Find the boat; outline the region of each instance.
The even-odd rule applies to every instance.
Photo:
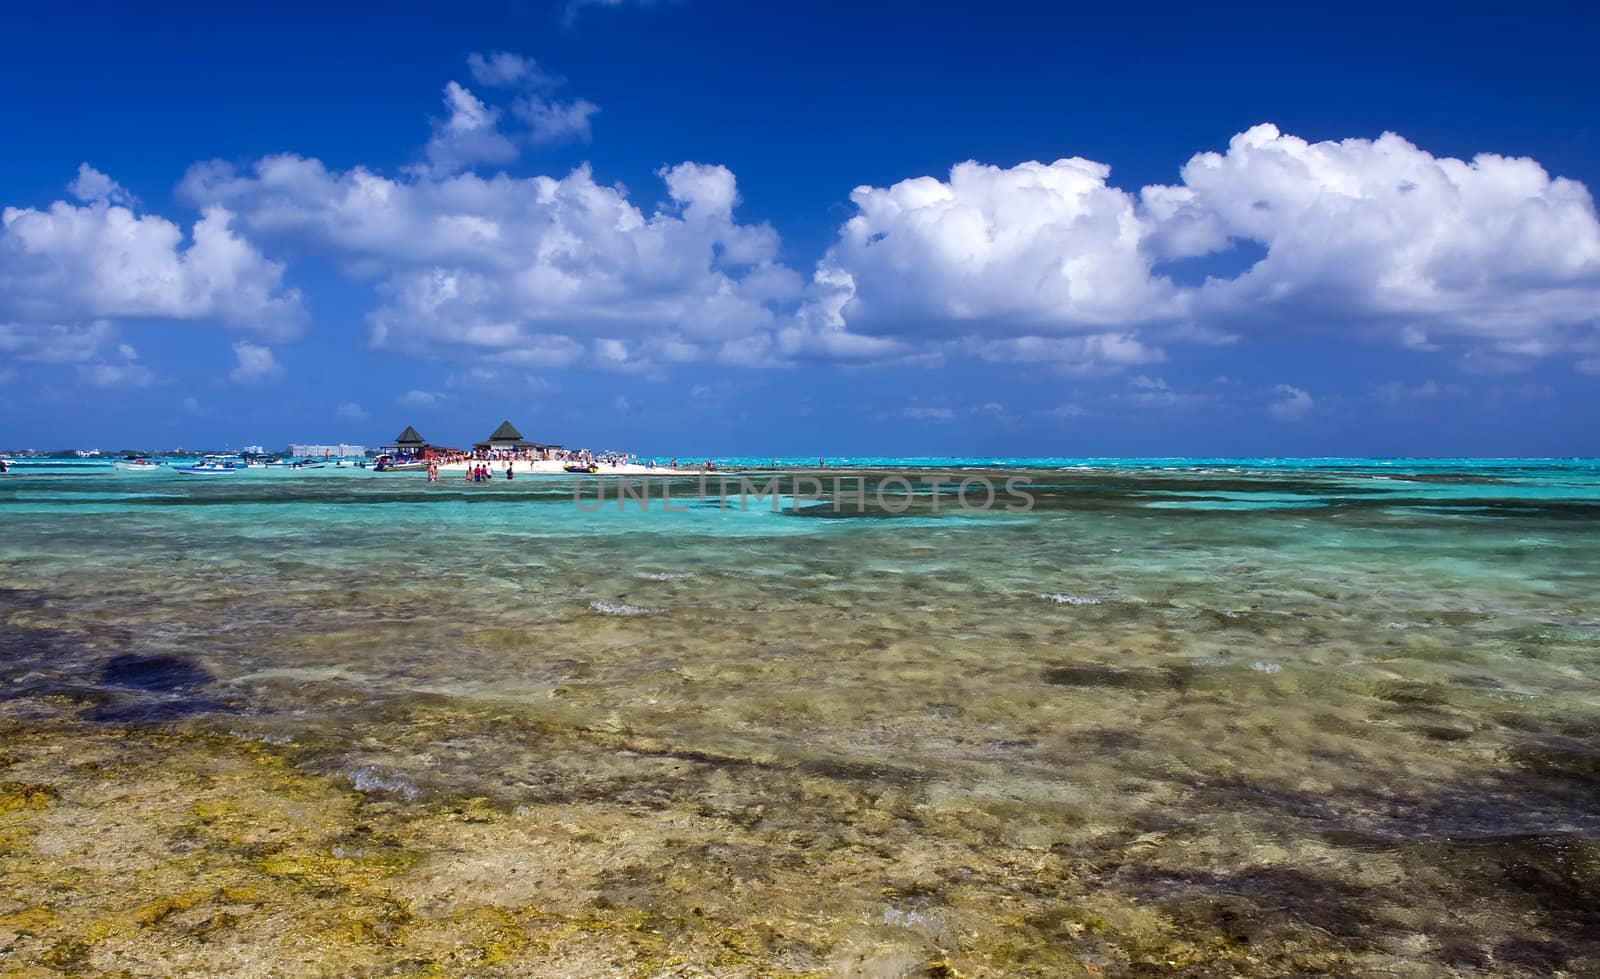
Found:
[[[426,470],[429,464],[427,460],[411,458],[397,458],[387,455],[381,455],[377,458],[374,472],[397,472]]]
[[[149,459],[139,458],[120,459],[114,463],[116,469],[127,472],[155,472],[163,469],[162,465]]]
[[[576,474],[595,474],[599,472],[599,467],[593,464],[587,465],[578,465],[567,465],[563,467],[565,472]]]
[[[244,468],[239,462],[237,456],[215,455],[207,455],[200,462],[187,466],[175,467],[178,473],[189,475],[234,475]]]

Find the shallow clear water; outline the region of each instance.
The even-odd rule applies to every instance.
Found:
[[[211,478],[19,467],[0,479],[0,716],[8,726],[6,785],[49,785],[51,805],[18,805],[3,818],[35,821],[4,856],[12,917],[46,906],[62,934],[111,913],[117,898],[88,865],[67,897],[40,877],[39,839],[105,818],[134,840],[138,806],[111,812],[41,745],[113,761],[131,746],[218,767],[231,752],[265,753],[296,781],[283,797],[340,799],[348,818],[387,834],[404,859],[376,870],[338,855],[342,816],[287,820],[282,844],[376,875],[406,917],[376,941],[306,942],[332,970],[502,967],[422,955],[423,938],[488,908],[512,921],[505,974],[662,974],[669,958],[728,974],[1178,974],[1578,974],[1600,967],[1600,464],[1585,461],[1339,460],[869,460],[866,505],[765,499],[724,509],[695,479],[672,480],[672,505],[593,507],[595,481],[532,477],[481,485],[342,469]],[[296,901],[286,894],[205,939],[210,953],[269,963]],[[1031,511],[962,509],[953,483],[983,473],[1030,480]],[[84,963],[147,970],[157,934],[111,932],[82,949]],[[183,875],[165,838],[132,886],[165,895]],[[214,787],[168,768],[163,806],[192,810]],[[623,970],[612,926],[624,912],[650,924]],[[325,915],[355,914],[367,892],[323,880]],[[559,842],[561,871],[512,887],[517,869]],[[42,925],[13,945],[37,958],[64,941]],[[236,857],[266,884],[306,883],[253,857]],[[466,800],[486,808],[484,828],[447,820]],[[914,477],[911,499],[892,483],[880,509],[874,487],[891,473]],[[541,930],[552,916],[589,923],[576,933]],[[237,967],[236,959],[200,957],[200,971]],[[936,498],[921,475],[953,473]],[[169,832],[210,839],[205,821]]]

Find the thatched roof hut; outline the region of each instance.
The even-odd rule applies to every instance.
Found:
[[[475,444],[474,448],[481,451],[502,450],[518,451],[556,449],[561,447],[555,444],[539,443],[526,440],[518,430],[507,419],[486,440]]]

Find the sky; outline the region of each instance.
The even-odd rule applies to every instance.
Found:
[[[1600,447],[1600,228],[1591,191],[1599,181],[1600,14],[1576,4],[1107,5],[560,0],[458,5],[242,3],[144,12],[127,5],[22,2],[0,11],[0,378],[0,448],[286,446],[290,441],[382,444],[410,424],[435,443],[467,445],[509,418],[531,439],[653,455],[1594,456]]]

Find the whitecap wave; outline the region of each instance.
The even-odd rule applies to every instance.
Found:
[[[399,775],[382,773],[377,767],[368,765],[357,769],[349,773],[348,778],[353,787],[358,791],[365,793],[379,792],[395,794],[412,801],[419,795],[419,789],[414,784]]]
[[[1041,593],[1040,597],[1058,604],[1077,606],[1097,605],[1102,603],[1103,599],[1096,597],[1075,595],[1059,593]]]

